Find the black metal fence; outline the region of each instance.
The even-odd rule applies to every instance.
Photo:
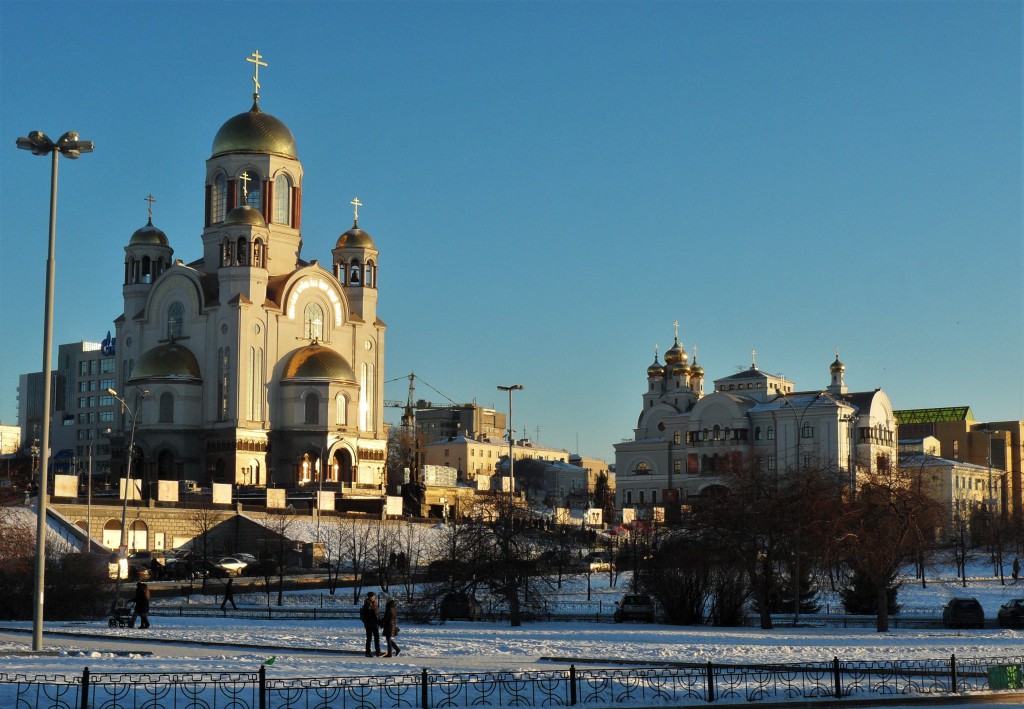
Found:
[[[831,662],[764,665],[698,664],[643,668],[540,671],[442,674],[423,670],[420,674],[316,678],[267,678],[265,666],[252,673],[197,673],[91,674],[87,667],[79,677],[0,674],[0,706],[16,709],[104,709],[196,707],[246,709],[419,709],[475,707],[626,706],[670,706],[824,698],[943,694],[1024,689],[1024,656],[959,660],[954,655],[947,660],[877,662],[841,661],[835,657]]]

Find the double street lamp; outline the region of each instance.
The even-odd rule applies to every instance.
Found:
[[[51,353],[52,349],[55,233],[59,155],[75,160],[83,153],[93,152],[94,146],[93,141],[80,141],[77,132],[66,132],[55,142],[39,131],[33,131],[26,137],[18,137],[15,146],[39,156],[51,155],[51,178],[49,232],[44,319],[43,358],[43,401],[42,438],[37,509],[37,518],[33,626],[33,651],[41,651],[45,585],[47,478],[50,453],[51,383]]]
[[[512,392],[525,388],[520,384],[506,386],[497,386],[498,391],[508,391],[509,403],[508,428],[509,452],[509,472],[510,504],[514,504],[514,489],[513,446],[514,440],[512,422]]]
[[[148,390],[142,390],[136,397],[134,411],[115,389],[109,388],[105,391],[121,404],[122,412],[127,412],[131,420],[131,429],[129,443],[127,451],[127,461],[124,481],[124,489],[122,493],[122,513],[119,548],[118,553],[118,568],[115,587],[115,608],[120,600],[120,593],[121,579],[124,559],[127,551],[127,529],[126,524],[128,499],[131,493],[131,476],[132,460],[134,456],[134,444],[138,412],[142,400],[150,395]]]

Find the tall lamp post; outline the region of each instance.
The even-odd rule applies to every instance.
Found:
[[[122,412],[127,412],[132,422],[128,450],[122,506],[122,513],[118,559],[118,569],[115,587],[115,608],[120,598],[120,594],[122,563],[127,551],[127,534],[126,530],[127,508],[127,502],[130,494],[132,461],[134,450],[134,443],[138,412],[141,400],[149,396],[149,390],[143,390],[136,396],[134,411],[114,389],[109,388],[105,391],[121,404]]]
[[[497,390],[508,392],[509,402],[508,430],[509,450],[509,470],[510,504],[514,504],[514,491],[513,444],[514,440],[513,436],[512,417],[512,395],[513,391],[522,390],[524,387],[520,384],[505,386],[498,385]]]
[[[53,314],[55,232],[58,176],[58,156],[63,155],[70,159],[76,159],[83,153],[93,152],[94,146],[93,141],[80,141],[77,132],[66,132],[55,142],[39,131],[31,131],[28,136],[16,138],[16,147],[40,156],[51,155],[51,177],[49,231],[44,318],[43,359],[43,401],[42,438],[37,509],[37,542],[35,568],[33,627],[33,651],[41,651],[45,585],[47,478],[50,453],[51,361]]]

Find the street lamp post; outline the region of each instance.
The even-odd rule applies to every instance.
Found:
[[[55,233],[58,173],[58,155],[76,159],[83,153],[93,152],[94,146],[93,141],[80,141],[77,132],[65,132],[55,143],[40,131],[31,131],[27,137],[19,137],[16,141],[17,148],[31,151],[35,156],[51,155],[51,177],[49,231],[44,318],[43,357],[43,406],[41,459],[37,507],[37,542],[35,566],[33,629],[33,651],[41,651],[45,585],[47,478],[50,448],[51,380],[51,349],[52,351]]]
[[[108,388],[106,392],[121,404],[122,410],[127,412],[132,421],[128,450],[122,506],[122,513],[119,548],[118,553],[118,569],[115,587],[115,608],[120,598],[122,562],[127,550],[127,534],[126,530],[127,508],[127,502],[130,494],[131,476],[131,470],[138,411],[142,400],[150,395],[148,390],[143,390],[136,396],[134,411],[114,389]]]
[[[514,481],[513,444],[514,440],[513,436],[512,417],[512,395],[513,391],[522,390],[524,387],[520,384],[505,386],[497,386],[498,390],[508,392],[509,402],[508,430],[509,450],[509,470],[510,504],[514,504]]]

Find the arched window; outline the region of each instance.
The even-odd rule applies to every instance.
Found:
[[[306,397],[304,403],[304,424],[319,424],[319,398],[317,394],[313,393],[309,393]]]
[[[238,265],[243,266],[247,264],[247,252],[248,248],[246,240],[244,237],[240,237],[237,241],[236,256]]]
[[[231,255],[232,249],[230,240],[226,239],[222,242],[221,249],[221,266],[231,266]]]
[[[362,363],[361,368],[360,397],[359,408],[360,430],[367,431],[374,430],[375,389],[374,368],[370,363]]]
[[[364,286],[371,288],[376,287],[375,270],[375,264],[371,261],[366,261],[365,267]]]
[[[183,337],[184,323],[184,307],[181,302],[175,301],[168,307],[167,326],[167,335],[170,340],[179,339]]]
[[[222,173],[215,176],[211,192],[211,223],[219,223],[224,221],[226,214],[227,181],[225,175]]]
[[[159,402],[159,423],[174,423],[174,401],[173,394],[169,392],[165,392],[161,394]]]
[[[762,432],[760,427],[755,427],[754,432],[754,436],[755,440],[761,440],[762,438]]]
[[[149,256],[144,256],[142,260],[141,277],[141,283],[152,283],[151,264]]]
[[[311,303],[306,306],[304,313],[304,339],[320,341],[323,340],[323,329],[324,313],[319,304]]]
[[[256,239],[253,243],[253,251],[252,266],[258,268],[265,268],[264,259],[264,245],[262,239]]]
[[[673,441],[676,445],[677,444],[681,443],[681,432],[679,431],[675,431],[673,435]]]
[[[715,425],[713,428],[713,439],[716,440],[720,440],[721,436],[721,430],[719,426]]]
[[[336,397],[335,423],[339,426],[343,426],[347,425],[347,418],[348,398],[343,394],[339,393]]]
[[[280,224],[291,225],[291,203],[292,187],[290,178],[285,174],[279,174],[274,181],[273,198],[273,210],[272,221]]]
[[[805,422],[802,427],[801,432],[801,438],[814,438],[814,429],[813,425],[809,422]]]
[[[768,428],[767,426],[767,432],[766,436],[768,440],[774,440],[775,438],[775,430],[773,426],[769,426]]]
[[[634,475],[648,475],[651,471],[648,463],[644,462],[639,462],[634,469]]]
[[[361,281],[360,274],[361,268],[358,260],[352,259],[349,270],[349,285],[359,285]]]

